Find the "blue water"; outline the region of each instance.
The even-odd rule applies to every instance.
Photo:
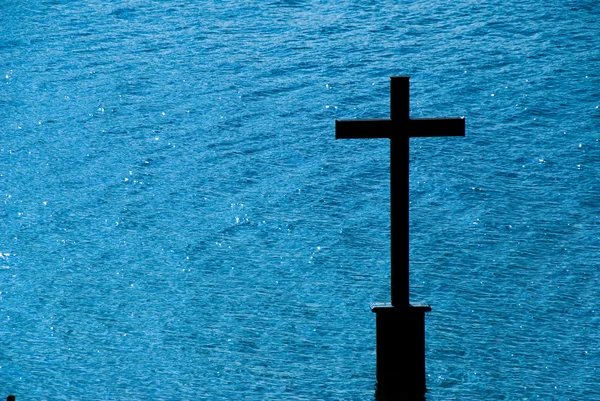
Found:
[[[600,400],[600,58],[600,10],[596,1],[320,1],[113,1],[8,1],[0,8],[0,397],[14,392],[20,400],[374,400],[375,375],[375,320],[369,304],[389,301],[389,149],[386,140],[334,141],[334,119],[388,117],[390,75],[411,75],[411,116],[416,117],[467,116],[467,137],[411,139],[411,300],[433,306],[427,317],[427,400]]]

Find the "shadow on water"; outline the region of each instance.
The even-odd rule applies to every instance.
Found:
[[[375,388],[375,401],[426,401],[425,392],[408,392],[398,388],[376,385]]]

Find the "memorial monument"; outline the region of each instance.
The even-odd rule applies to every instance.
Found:
[[[376,372],[378,389],[387,389],[407,394],[422,394],[426,390],[425,369],[425,333],[424,316],[431,308],[425,305],[411,305],[409,297],[409,137],[465,136],[465,118],[411,119],[409,115],[409,77],[391,77],[390,119],[348,120],[336,120],[336,139],[386,138],[390,140],[391,264],[391,303],[377,304],[371,308],[376,314]]]

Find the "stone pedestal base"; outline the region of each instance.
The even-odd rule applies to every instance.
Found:
[[[429,306],[411,306],[402,308],[394,307],[390,304],[374,304],[371,310],[376,313],[376,364],[377,386],[380,391],[399,393],[412,394],[424,393],[426,389],[425,362],[425,325],[424,319],[425,313],[432,310]]]

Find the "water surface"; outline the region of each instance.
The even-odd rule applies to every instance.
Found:
[[[439,1],[379,2],[275,1],[271,2],[103,1],[5,1],[0,15],[0,390],[30,400],[373,400],[375,379],[375,322],[370,303],[389,301],[389,148],[386,140],[334,141],[334,119],[388,117],[390,75],[411,75],[412,117],[467,116],[467,137],[411,139],[411,300],[432,304],[427,320],[428,400],[596,400],[600,398],[600,331],[598,254],[600,249],[600,47],[597,40],[600,12],[593,1]]]

